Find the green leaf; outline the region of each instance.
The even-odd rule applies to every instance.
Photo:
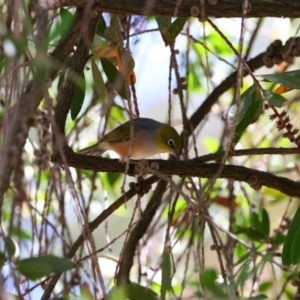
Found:
[[[2,56],[1,54],[0,61],[0,74],[4,68],[7,64],[9,60],[8,59],[6,56]]]
[[[288,266],[295,263],[297,256],[294,252],[297,248],[299,253],[300,253],[300,239],[296,240],[296,237],[299,236],[300,228],[300,206],[299,206],[292,221],[286,237],[284,243],[282,253],[282,264]]]
[[[106,300],[126,300],[127,298],[127,293],[124,287],[113,287],[109,292],[106,298],[108,299]]]
[[[300,227],[299,227],[295,234],[293,244],[292,242],[291,253],[292,264],[296,265],[297,264],[300,262]]]
[[[262,213],[262,233],[264,234],[266,238],[269,238],[270,230],[270,222],[268,213],[265,208],[263,208]]]
[[[274,282],[272,281],[268,281],[261,283],[259,286],[259,292],[264,292],[271,288],[273,286]]]
[[[12,229],[11,234],[16,237],[21,239],[22,240],[30,240],[32,239],[31,232],[28,231],[24,229],[19,227],[20,226],[14,226]]]
[[[30,259],[26,259],[28,260],[23,260],[18,262],[17,265],[17,270],[23,275],[27,278],[31,280],[36,280],[46,276],[50,275],[52,271],[51,266],[50,266],[46,263]]]
[[[168,17],[156,16],[155,19],[158,25],[158,27],[161,33],[165,34],[168,30],[168,29],[171,24],[171,17]]]
[[[201,285],[204,291],[208,291],[214,295],[221,298],[224,297],[226,297],[226,294],[223,289],[223,286],[217,282],[218,276],[215,270],[213,269],[207,269],[201,274],[200,281]]]
[[[54,28],[51,32],[50,34],[49,41],[52,41],[58,38],[66,35],[71,29],[72,28],[75,21],[75,16],[66,9],[65,8],[61,8],[60,10],[60,14],[61,20]]]
[[[159,28],[160,32],[165,43],[167,45],[174,41],[179,34],[183,28],[186,22],[186,18],[181,17],[177,17],[175,21],[171,23],[171,17],[166,17],[156,16],[155,18]]]
[[[112,85],[117,93],[123,98],[128,100],[129,97],[130,99],[130,94],[127,98],[126,85],[127,85],[125,81],[123,76],[109,60],[105,58],[100,58],[101,63],[103,68],[103,70],[108,79],[108,80]],[[128,88],[128,92],[129,94],[129,89]]]
[[[259,217],[258,213],[257,213],[253,211],[250,216],[251,227],[263,235],[262,225]]]
[[[66,258],[63,258],[50,255],[44,255],[46,256],[34,257],[28,258],[17,262],[17,267],[18,271],[26,277],[32,280],[38,279],[42,277],[50,275],[52,273],[63,272],[71,269],[76,265],[72,261]]]
[[[111,17],[110,22],[110,26],[107,27],[104,32],[104,37],[108,40],[114,42],[118,42],[119,38],[119,34],[120,30],[119,21],[116,15],[113,14]]]
[[[270,82],[284,85],[286,87],[291,88],[300,89],[300,70],[296,70],[287,72],[275,74],[257,75],[259,76]]]
[[[51,266],[53,272],[63,272],[71,269],[75,267],[75,263],[71,261],[71,260],[67,258],[59,257],[51,255],[43,255],[45,256],[36,257],[38,260],[48,264]]]
[[[95,90],[100,99],[104,100],[106,96],[106,89],[102,75],[97,65],[93,59],[91,62],[91,65],[94,82],[94,83]]]
[[[61,27],[60,28],[61,32],[60,32],[62,36],[69,32],[69,31],[73,26],[75,19],[74,15],[67,10],[68,9],[62,8],[60,10],[61,23]]]
[[[105,31],[107,28],[107,26],[104,17],[103,19],[103,14],[101,14],[100,20],[99,24],[97,28],[97,34],[102,37],[105,38]]]
[[[151,289],[147,288],[135,283],[130,283],[125,286],[121,287],[116,287],[114,286],[110,291],[107,296],[107,300],[120,300],[133,299],[154,300],[158,300],[157,294],[153,291]]]
[[[236,226],[235,234],[244,234],[250,239],[254,241],[260,241],[264,239],[265,239],[265,237],[263,233],[261,231],[254,228],[244,227]]]
[[[262,89],[263,93],[267,101],[272,105],[276,107],[281,108],[283,105],[287,100],[281,95],[268,90]]]
[[[114,42],[116,43],[118,40],[118,35],[117,30],[110,26],[108,26],[105,30],[104,34],[105,38],[109,41]]]
[[[82,107],[84,101],[85,95],[85,79],[84,72],[83,72],[75,79],[77,86],[77,87],[75,91],[74,96],[71,107],[71,116],[72,120],[75,120],[79,113]]]
[[[168,38],[172,41],[174,41],[179,34],[182,30],[186,22],[187,18],[182,17],[178,17],[168,28],[167,33],[168,31]]]
[[[281,234],[277,234],[269,240],[269,243],[273,245],[279,245],[283,244],[286,237],[286,235]]]
[[[134,299],[153,300],[158,300],[157,294],[153,291],[150,289],[135,283],[131,283],[126,286],[127,294],[128,298],[130,299]]]
[[[105,173],[107,174],[107,178],[109,183],[112,188],[114,185],[121,176],[120,177],[120,173]]]
[[[262,294],[263,295],[259,295],[252,297],[246,299],[250,300],[261,300],[268,299],[268,297],[267,296]]]
[[[168,45],[170,40],[169,36],[168,29],[171,24],[171,17],[167,17],[157,16],[155,18],[163,40],[165,43],[165,45]]]
[[[4,236],[5,249],[6,251],[9,256],[13,256],[15,253],[16,249],[14,241],[11,238],[7,236],[5,238]]]
[[[240,104],[239,106],[236,104],[230,108],[230,116],[229,121],[234,124],[235,119],[237,118],[233,142],[235,144],[238,142],[246,128],[250,125],[255,118],[259,116],[262,110],[263,99],[261,94],[256,85],[255,83],[249,88],[241,95]]]
[[[169,250],[165,250],[163,253],[162,268],[162,272],[161,291],[161,295],[165,296],[167,291],[171,290],[172,286],[172,274],[173,270],[172,265],[172,255],[170,251]]]
[[[7,259],[6,255],[4,254],[6,253],[0,252],[0,267],[2,268],[5,263],[6,263]]]

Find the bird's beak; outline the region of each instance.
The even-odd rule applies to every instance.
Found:
[[[171,148],[172,154],[172,156],[173,154],[178,161],[179,159],[179,155],[177,151],[173,148]]]

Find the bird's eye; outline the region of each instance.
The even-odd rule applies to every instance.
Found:
[[[168,139],[167,143],[169,147],[173,148],[175,143],[174,144],[174,140],[172,139]]]

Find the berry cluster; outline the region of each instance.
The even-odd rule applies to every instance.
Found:
[[[285,130],[284,134],[283,132],[283,137],[288,138],[291,142],[295,143],[299,148],[300,146],[300,135],[296,136],[299,130],[297,128],[293,128],[293,125],[291,124],[289,116],[287,116],[287,112],[285,110],[280,113],[272,106],[266,103],[264,106],[265,109],[272,108],[274,112],[273,114],[269,116],[270,120],[274,120],[277,119],[276,124],[276,126],[279,131],[281,130]]]
[[[294,57],[296,57],[300,56],[300,37],[292,37],[287,40],[287,41],[285,45],[283,46],[281,40],[276,40],[269,45],[263,57],[263,60],[266,67],[270,68],[274,66],[275,64],[278,65],[282,63],[284,61],[290,65],[293,61]]]

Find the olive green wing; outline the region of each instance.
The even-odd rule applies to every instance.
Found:
[[[119,126],[110,132],[100,139],[99,143],[108,142],[113,142],[126,141],[130,140],[130,123],[128,122],[125,123]]]

